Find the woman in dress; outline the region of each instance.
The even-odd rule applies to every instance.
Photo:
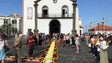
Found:
[[[76,33],[74,40],[75,38],[76,50],[76,54],[79,54],[80,47],[79,49],[80,41],[79,37]]]
[[[7,45],[9,44],[5,44],[5,39],[4,41],[2,35],[0,35],[0,62],[2,63],[6,63],[4,62],[6,54],[4,48],[5,45],[9,46]]]

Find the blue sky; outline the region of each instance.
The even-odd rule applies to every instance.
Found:
[[[17,14],[22,15],[22,0],[0,0],[0,16],[3,15],[9,15],[15,13],[19,13]]]
[[[104,18],[106,22],[110,20],[112,20],[112,6],[111,8],[112,4],[112,0],[78,0],[77,4],[78,2],[78,4],[80,15],[81,18],[83,22],[83,24],[90,24],[91,22],[94,23],[101,22],[103,17],[104,17]],[[108,24],[110,25],[109,22]]]
[[[92,21],[92,25],[94,24],[98,24],[96,23],[103,21],[102,18],[104,17],[105,24],[107,25],[111,25],[112,27],[112,0],[77,0],[77,2],[79,10],[80,17],[84,26],[88,27]],[[13,13],[19,13],[17,14],[22,15],[22,0],[0,0],[0,15],[9,15]]]
[[[77,0],[78,5],[79,9],[80,17],[83,23],[83,25],[89,28],[91,21],[92,23],[92,25],[96,24],[102,21],[106,22],[104,23],[107,25],[111,25],[112,27],[112,0]],[[104,17],[104,20],[103,19]]]

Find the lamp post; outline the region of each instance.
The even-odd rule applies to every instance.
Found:
[[[103,29],[104,25],[104,22],[102,22],[102,35],[103,33],[104,27]]]
[[[37,11],[38,7],[37,9],[38,5],[38,2],[41,0],[37,0],[35,1],[34,2],[35,14],[35,30],[38,31],[38,22],[37,17],[38,19],[38,12]]]
[[[98,24],[98,34],[99,32],[99,22]]]
[[[93,34],[92,23],[92,21],[89,25],[90,32],[89,33],[89,34]]]
[[[73,26],[72,33],[75,34],[76,32],[76,10],[77,2],[76,4],[77,0],[70,0],[74,3],[72,4],[73,6],[73,17],[72,15],[73,19],[73,25],[72,28]]]

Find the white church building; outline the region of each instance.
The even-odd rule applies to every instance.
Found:
[[[73,2],[69,0],[39,0],[37,8],[37,27],[40,34],[41,32],[44,33],[48,34],[57,33],[63,33],[68,34],[66,33],[71,33],[73,26]],[[23,34],[25,34],[26,35],[28,31],[28,30],[32,30],[32,32],[35,28],[35,14],[34,1],[36,0],[23,0]],[[77,32],[78,35],[79,33],[79,35],[83,33],[83,30],[82,23],[79,16],[78,7],[76,7],[76,21],[75,28]]]

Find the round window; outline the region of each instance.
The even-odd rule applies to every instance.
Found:
[[[53,3],[57,3],[57,0],[53,0]]]

